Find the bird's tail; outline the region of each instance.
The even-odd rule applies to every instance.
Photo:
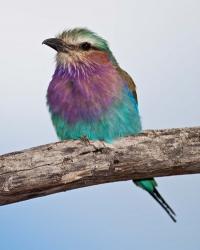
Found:
[[[157,184],[155,180],[153,179],[147,179],[145,180],[141,180],[135,181],[133,180],[134,183],[138,186],[145,190],[157,201],[170,217],[175,223],[176,221],[175,216],[176,216],[175,212],[173,210],[167,203],[157,190],[156,188]]]

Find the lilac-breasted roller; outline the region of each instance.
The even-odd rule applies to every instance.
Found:
[[[55,38],[46,39],[42,42],[57,51],[56,60],[56,68],[53,76],[48,88],[47,97],[47,102],[51,116],[57,135],[61,140],[72,139],[80,139],[84,136],[90,140],[102,140],[110,143],[117,138],[136,134],[142,131],[141,121],[138,109],[138,103],[135,83],[126,71],[120,68],[106,41],[95,33],[85,28],[75,28],[75,29],[64,31]],[[148,192],[164,209],[175,223],[175,213],[165,201],[156,189],[157,184],[154,179],[146,179],[134,181],[135,184]]]

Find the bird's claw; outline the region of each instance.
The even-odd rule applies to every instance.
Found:
[[[87,146],[92,144],[90,142],[90,140],[85,136],[83,136],[79,139],[87,145]]]

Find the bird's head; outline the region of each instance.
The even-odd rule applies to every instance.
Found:
[[[67,67],[70,65],[77,67],[80,65],[99,64],[105,63],[110,61],[114,64],[118,64],[117,63],[106,41],[95,33],[85,28],[77,28],[73,29],[64,31],[55,38],[45,39],[42,43],[56,50],[57,51],[56,60],[58,65],[63,67]]]

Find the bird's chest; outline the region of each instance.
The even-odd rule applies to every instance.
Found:
[[[99,120],[110,107],[121,98],[121,94],[123,86],[121,79],[117,76],[109,75],[99,77],[95,75],[89,78],[78,79],[74,78],[53,78],[49,86],[47,96],[47,102],[50,108],[50,112],[61,117],[64,120],[70,124],[74,124],[78,122],[93,122]]]
[[[118,137],[136,133],[141,130],[141,124],[136,102],[126,83],[124,83],[119,75],[112,68],[109,70],[105,70],[106,74],[98,73],[88,78],[80,78],[54,76],[49,86],[47,94],[47,102],[51,115],[53,124],[56,130],[57,135],[61,140],[68,139],[78,139],[84,136],[92,140],[104,140],[109,142]]]

